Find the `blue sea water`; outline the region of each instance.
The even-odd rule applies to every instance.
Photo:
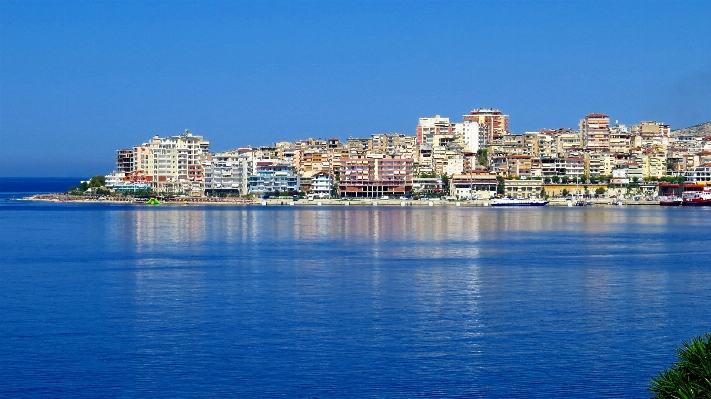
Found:
[[[90,180],[87,178],[57,177],[53,178],[21,177],[0,177],[0,200],[7,198],[19,198],[26,195],[52,193],[64,193],[70,188],[79,186],[82,180]]]
[[[355,207],[166,206],[47,203],[0,201],[0,397],[330,397],[633,398],[648,397],[649,380],[674,361],[675,347],[685,340],[711,330],[711,208],[609,207],[514,209],[438,207]]]

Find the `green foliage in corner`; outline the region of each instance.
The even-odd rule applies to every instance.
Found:
[[[705,336],[696,337],[689,342],[684,342],[682,347],[676,349],[679,361],[673,363],[672,367],[666,370],[651,381],[650,391],[655,394],[654,398],[665,399],[669,398],[690,399],[711,398],[711,334],[706,333]]]

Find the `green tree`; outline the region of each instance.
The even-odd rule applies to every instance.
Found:
[[[546,184],[550,184],[551,182],[551,178],[547,176],[547,177],[544,178],[544,183]]]
[[[555,174],[552,178],[553,183],[557,183],[556,184],[560,181],[560,177],[556,175]]]
[[[442,174],[441,178],[442,180],[443,192],[445,195],[449,195],[450,181],[450,179],[448,175],[446,174]]]
[[[488,166],[488,150],[486,149],[479,149],[477,152],[477,162],[479,165]]]
[[[677,348],[677,354],[679,361],[673,363],[672,367],[659,374],[656,378],[652,379],[649,390],[655,394],[655,398],[664,399],[678,398],[682,399],[701,398],[711,398],[711,334],[707,333],[705,335],[694,338],[689,342],[684,342],[682,347]]]
[[[88,184],[89,187],[102,187],[106,184],[106,179],[104,175],[94,175],[90,180]]]
[[[674,168],[674,161],[670,159],[667,159],[666,164],[666,166],[667,170],[672,171]]]
[[[604,195],[606,191],[604,187],[600,187],[595,190],[595,194],[599,196],[600,195]]]
[[[562,195],[563,197],[567,197],[569,195],[569,191],[567,189],[563,189],[562,191]]]
[[[567,176],[563,176],[561,180],[563,184],[568,184],[569,180],[569,177]]]
[[[502,194],[502,196],[505,192],[505,185],[504,178],[501,176],[497,176],[496,178],[498,183],[497,184],[497,194]]]

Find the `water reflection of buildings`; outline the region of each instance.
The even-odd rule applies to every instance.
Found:
[[[344,246],[365,243],[373,248],[372,257],[378,257],[384,254],[401,258],[431,256],[476,256],[476,248],[471,245],[479,239],[479,229],[478,214],[470,212],[455,212],[444,210],[400,209],[340,209],[327,208],[302,210],[284,213],[281,221],[273,221],[277,226],[278,231],[287,231],[286,227],[292,226],[293,236],[288,238],[303,242],[318,240],[342,242]],[[399,245],[406,242],[411,245]]]
[[[580,231],[588,233],[609,233],[623,226],[634,224],[647,226],[655,231],[662,229],[669,214],[654,212],[619,212],[615,209],[548,209],[543,211],[526,209],[502,209],[440,208],[436,209],[404,208],[373,209],[369,208],[324,208],[301,209],[263,209],[259,208],[221,209],[168,209],[121,212],[119,223],[123,228],[117,232],[122,236],[116,241],[135,243],[138,252],[175,246],[200,248],[204,243],[214,241],[239,242],[243,244],[254,243],[266,239],[276,242],[286,241],[309,242],[317,241],[342,242],[346,245],[361,242],[376,246],[402,242],[413,244],[405,248],[409,253],[389,254],[404,257],[443,256],[478,256],[477,242],[484,238],[506,239],[506,231]],[[375,251],[373,256],[378,256],[382,251]]]
[[[188,245],[198,245],[206,240],[206,211],[202,210],[142,210],[135,212],[127,212],[123,214],[134,227],[134,239],[130,242],[135,242],[138,251],[149,251],[159,248],[167,248],[173,246],[179,246],[183,248]]]

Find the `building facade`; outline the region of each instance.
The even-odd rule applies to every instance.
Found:
[[[413,158],[383,158],[361,157],[359,158],[349,158],[341,159],[341,167],[339,187],[339,193],[341,197],[379,197],[385,195],[400,195],[412,191],[413,169]]]

